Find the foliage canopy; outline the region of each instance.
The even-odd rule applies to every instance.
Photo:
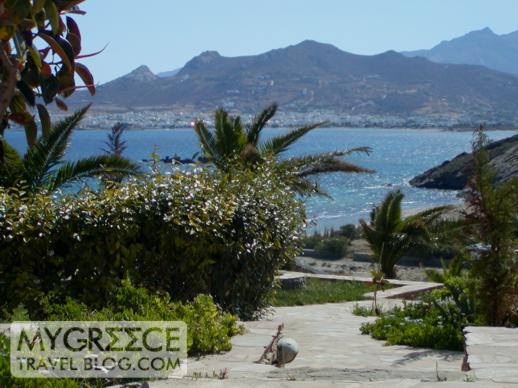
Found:
[[[53,102],[61,109],[66,110],[67,106],[60,97],[69,97],[80,86],[76,86],[75,79],[76,74],[80,77],[91,94],[96,94],[93,76],[85,65],[79,60],[96,54],[83,54],[81,33],[77,24],[72,16],[85,13],[77,7],[83,0],[7,0],[0,3],[0,101],[0,137],[11,121],[24,126],[29,147],[33,147],[37,141],[37,126],[33,112],[37,110],[44,137],[52,129],[50,116],[45,106]]]

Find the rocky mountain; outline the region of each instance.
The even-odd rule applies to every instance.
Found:
[[[455,190],[462,190],[466,185],[472,173],[472,164],[473,158],[472,154],[464,153],[455,157],[455,158],[429,170],[411,180],[410,184],[417,187],[438,189]],[[518,134],[509,138],[494,142],[487,146],[486,150],[490,159],[490,164],[496,173],[496,179],[497,183],[504,182],[514,177],[518,177]]]
[[[175,76],[181,69],[182,68],[177,68],[179,69],[174,69],[174,70],[157,73],[158,78],[159,77],[166,78]]]
[[[518,75],[518,31],[507,34],[499,35],[495,34],[490,28],[470,32],[465,35],[448,41],[444,41],[429,50],[422,50],[403,52],[403,54],[409,57],[422,57],[438,63],[461,64],[469,64],[485,66],[491,69],[512,74]]]
[[[192,59],[174,77],[164,78],[156,76],[144,65],[127,75],[100,86],[93,101],[98,106],[109,106],[124,109],[142,108],[211,111],[220,106],[243,112],[255,112],[273,101],[278,102],[283,111],[305,112],[318,110],[351,115],[389,115],[401,117],[447,115],[453,117],[465,116],[474,120],[487,120],[489,115],[505,122],[518,119],[518,78],[479,66],[438,64],[422,58],[410,58],[393,51],[371,56],[357,55],[342,51],[334,46],[313,41],[305,41],[299,44],[253,56],[225,57],[214,51],[207,51]],[[76,103],[84,103],[90,100],[86,93],[75,93]]]

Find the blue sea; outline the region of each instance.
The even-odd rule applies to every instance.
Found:
[[[404,209],[419,209],[436,205],[458,203],[457,192],[413,188],[408,183],[412,177],[461,153],[470,150],[472,137],[471,132],[455,132],[436,130],[422,130],[346,128],[324,128],[315,130],[303,138],[289,149],[285,156],[300,155],[346,149],[354,147],[367,146],[373,148],[370,155],[352,155],[347,160],[377,171],[373,174],[344,174],[340,173],[324,175],[319,178],[320,185],[333,198],[313,197],[306,200],[308,218],[314,222],[312,229],[322,229],[335,227],[348,223],[357,223],[359,219],[367,217],[372,207],[382,200],[387,191],[398,188],[405,192]],[[127,142],[126,156],[135,160],[149,159],[154,149],[163,157],[177,155],[186,158],[199,151],[199,146],[192,128],[185,129],[157,130],[151,129],[125,131],[124,138]],[[66,157],[71,160],[100,153],[108,132],[99,130],[78,130],[73,135]],[[23,131],[9,130],[5,132],[7,140],[21,152],[25,147],[25,139]],[[489,138],[496,140],[514,135],[517,131],[490,131]],[[283,132],[287,129],[266,129],[265,138]]]

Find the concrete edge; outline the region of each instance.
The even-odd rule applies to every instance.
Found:
[[[387,279],[387,283],[397,286],[397,287],[382,291],[377,293],[377,297],[391,299],[411,299],[419,294],[443,287],[442,283],[407,281],[395,279]],[[319,274],[289,271],[281,271],[279,278],[291,279],[300,277],[309,278],[316,278],[328,280],[347,281],[353,281],[367,283],[371,283],[373,278],[366,277],[326,274]],[[369,298],[373,298],[374,294],[372,291],[364,295]]]

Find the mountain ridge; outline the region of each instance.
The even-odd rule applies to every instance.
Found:
[[[479,66],[438,64],[419,57],[410,58],[391,50],[375,55],[358,55],[343,51],[333,45],[307,40],[297,44],[256,55],[225,57],[215,51],[206,51],[188,61],[173,77],[161,78],[144,66],[124,76],[100,86],[96,97],[92,100],[83,93],[76,103],[93,102],[101,106],[114,106],[124,109],[171,109],[199,111],[212,111],[219,107],[250,113],[256,112],[273,101],[278,102],[284,111],[305,112],[317,110],[347,115],[412,116],[443,116],[478,121],[490,117],[505,121],[518,121],[518,78]]]
[[[514,31],[506,34],[499,35],[493,32],[489,27],[469,32],[464,35],[448,40],[444,40],[430,49],[426,49],[411,51],[403,51],[402,54],[409,57],[423,57],[437,63],[464,64],[482,65],[491,69],[511,74],[518,75],[518,31]]]

